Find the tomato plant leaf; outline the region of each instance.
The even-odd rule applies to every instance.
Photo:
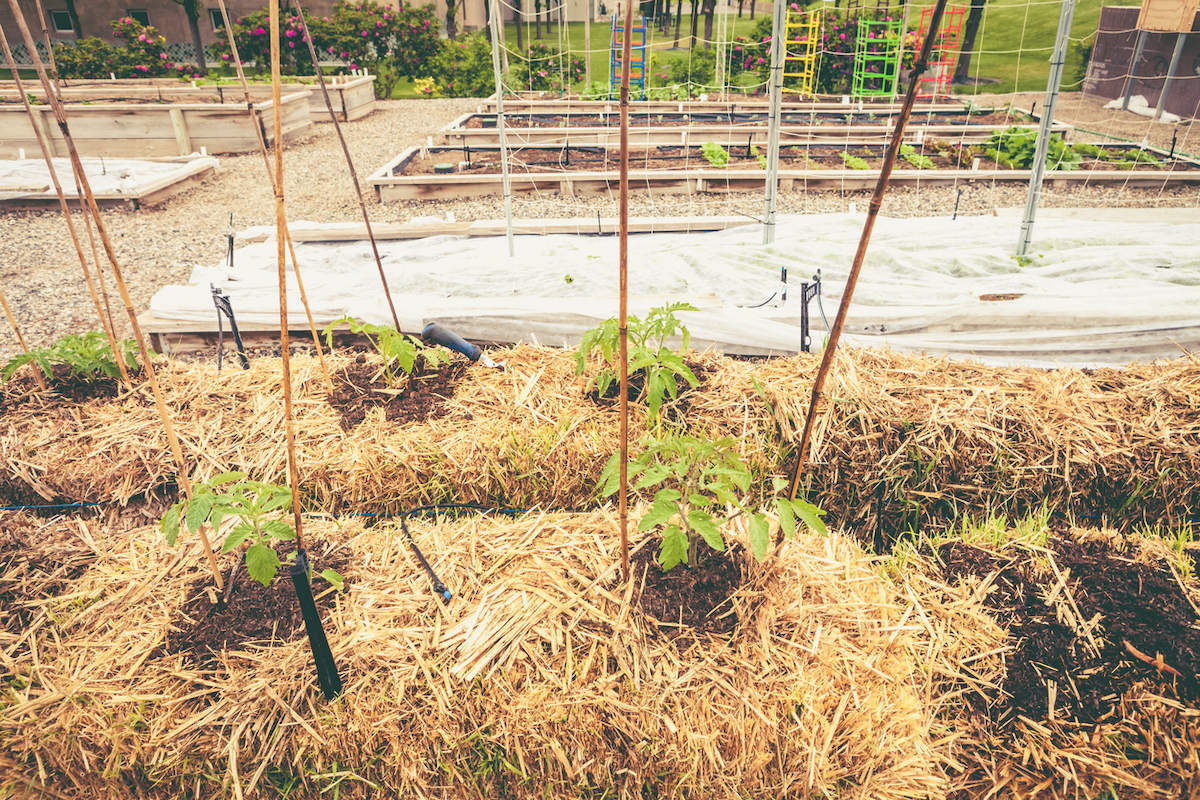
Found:
[[[719,552],[723,552],[725,548],[722,536],[717,524],[711,515],[704,511],[692,508],[688,513],[687,517],[689,526],[702,537],[709,546]]]
[[[752,551],[757,561],[762,562],[766,554],[770,540],[769,531],[769,525],[764,515],[760,513],[756,513],[750,518],[749,535]]]
[[[274,549],[260,543],[255,543],[247,549],[245,557],[247,571],[250,576],[261,583],[264,587],[269,585],[277,573],[280,561],[278,556]]]
[[[681,562],[687,563],[688,537],[678,525],[670,525],[664,531],[658,561],[664,571],[668,571]]]
[[[197,494],[187,503],[185,514],[185,522],[190,532],[195,535],[207,519],[213,503],[213,496],[209,494]]]
[[[344,591],[344,579],[339,573],[332,569],[325,569],[319,575],[332,585],[339,592]]]

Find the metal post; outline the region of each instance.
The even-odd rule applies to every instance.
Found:
[[[1177,67],[1181,57],[1187,35],[1187,33],[1179,33],[1177,37],[1177,41],[1164,83],[1157,105],[1153,120],[1159,120],[1164,110],[1169,91],[1175,75]]]
[[[1034,219],[1043,183],[1050,136],[1050,127],[1053,122],[1060,84],[1064,68],[1066,51],[1076,0],[1063,0],[1059,24],[1039,129],[1032,172],[1017,250],[1018,257],[1026,255],[1031,244]]]
[[[778,171],[780,140],[780,125],[783,79],[784,54],[786,45],[786,3],[776,1],[773,7],[773,24],[770,57],[770,103],[768,137],[767,170],[765,188],[763,244],[772,244],[775,237],[775,223],[778,186]]]
[[[501,10],[499,0],[493,0],[493,8],[490,21],[493,35],[492,56],[496,87],[497,111],[497,127],[499,134],[503,191],[506,219],[506,235],[510,259],[515,255],[513,232],[511,185],[507,158],[506,127],[503,105],[503,85],[500,61],[500,45],[501,37],[499,22]]]
[[[1146,39],[1148,32],[1144,30],[1139,30],[1132,59],[1129,66],[1122,106],[1122,110],[1127,111],[1132,93],[1136,80],[1138,67],[1143,53]]]

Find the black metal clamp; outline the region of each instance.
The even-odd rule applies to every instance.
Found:
[[[223,315],[228,318],[235,341],[239,359],[244,370],[249,370],[250,364],[233,313],[230,298],[222,293],[221,289],[210,284],[214,304],[217,310],[218,330],[217,365],[218,371],[222,369],[223,353]]]

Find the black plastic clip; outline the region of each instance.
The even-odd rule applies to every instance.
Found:
[[[210,284],[214,304],[218,313],[218,347],[217,351],[218,365],[218,371],[222,369],[223,353],[223,315],[228,318],[235,341],[238,355],[243,369],[247,371],[250,367],[249,362],[233,313],[230,298],[222,293],[221,289]]]

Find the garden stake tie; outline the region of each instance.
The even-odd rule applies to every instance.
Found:
[[[631,577],[629,559],[628,532],[628,471],[627,466],[629,450],[628,439],[628,335],[627,322],[628,278],[629,155],[628,146],[630,63],[631,53],[632,3],[626,3],[622,52],[622,71],[620,91],[620,149],[619,220],[619,321],[620,401],[620,432],[621,448],[619,472],[619,505],[622,575],[626,581]]]
[[[910,76],[910,82],[902,110],[886,152],[875,191],[870,203],[860,240],[821,362],[814,383],[802,436],[789,479],[787,500],[795,500],[810,446],[813,423],[824,382],[836,352],[838,342],[864,259],[875,220],[878,214],[915,100],[920,77],[927,68],[929,58],[947,0],[937,0],[928,27],[929,34],[923,43],[920,54]],[[783,531],[781,526],[774,535],[776,548],[783,542]]]
[[[335,698],[342,692],[342,686],[313,595],[309,578],[310,568],[305,549],[301,548],[297,551],[295,561],[289,570],[297,595],[314,659],[318,680],[324,697],[329,701]]]
[[[110,238],[100,216],[99,210],[71,134],[63,106],[54,92],[20,7],[19,0],[9,0],[9,5],[53,112],[67,148],[68,154],[110,265],[139,349],[145,374],[155,399],[157,409],[177,467],[177,480],[184,490],[185,496],[190,500],[193,493],[186,462],[169,416],[163,394],[139,323]],[[218,590],[223,590],[224,582],[207,536],[201,528],[200,538]],[[0,28],[0,41],[4,31]]]

